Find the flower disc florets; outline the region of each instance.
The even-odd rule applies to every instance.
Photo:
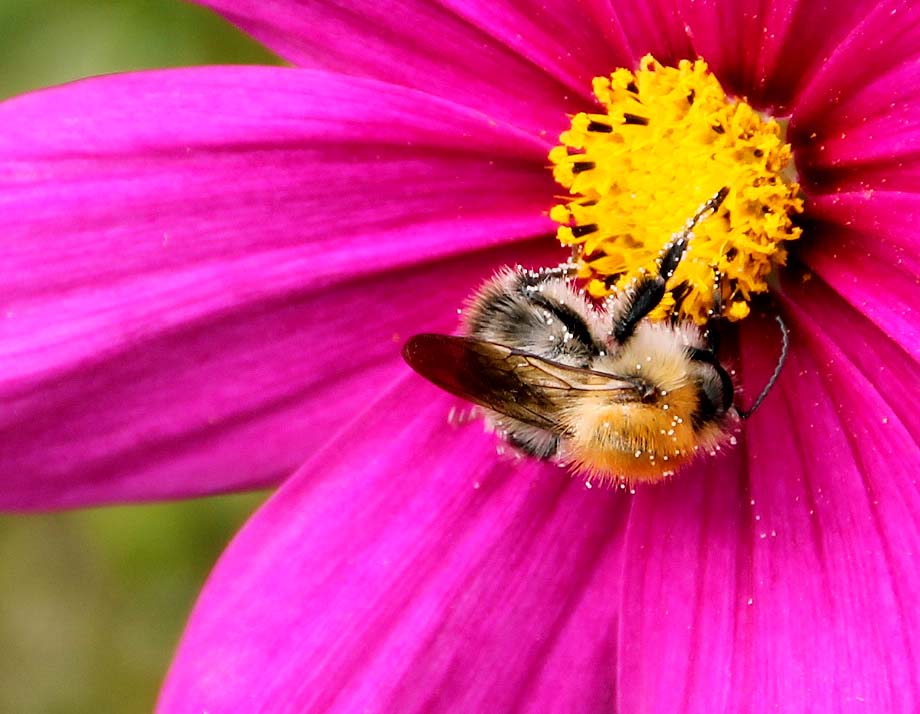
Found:
[[[574,247],[579,276],[592,296],[600,299],[623,289],[644,273],[655,273],[662,248],[706,200],[726,186],[730,191],[718,212],[695,227],[690,247],[668,284],[669,295],[652,316],[660,319],[672,312],[701,324],[712,314],[715,290],[721,290],[721,313],[733,321],[747,316],[751,295],[767,290],[767,278],[775,266],[786,262],[785,241],[797,239],[801,232],[791,218],[802,210],[802,198],[791,167],[792,153],[779,122],[761,115],[743,100],[728,97],[703,60],[681,61],[677,68],[665,67],[647,55],[636,72],[618,68],[610,77],[594,78],[593,91],[606,113],[578,113],[550,155],[556,180],[570,191],[571,197],[551,210],[551,217],[561,225],[556,235],[562,244]]]

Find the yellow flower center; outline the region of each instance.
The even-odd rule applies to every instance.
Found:
[[[579,113],[550,154],[555,179],[573,194],[549,213],[560,226],[556,235],[562,244],[573,248],[580,277],[590,295],[599,299],[618,292],[644,273],[658,273],[656,261],[675,232],[724,186],[730,190],[718,211],[695,227],[690,247],[668,284],[669,294],[651,316],[659,320],[673,312],[702,324],[713,314],[715,290],[721,291],[721,314],[734,321],[748,315],[751,296],[767,290],[767,276],[786,259],[785,242],[799,238],[801,229],[793,225],[792,216],[802,211],[802,200],[791,164],[792,153],[779,123],[758,113],[745,101],[728,97],[703,60],[681,61],[677,68],[664,67],[647,54],[636,72],[618,68],[610,77],[594,78],[593,91],[606,113]]]

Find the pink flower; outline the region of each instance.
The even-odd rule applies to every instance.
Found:
[[[5,245],[0,271],[0,449],[6,509],[30,509],[182,496],[276,483],[300,466],[231,544],[201,595],[162,694],[160,712],[506,712],[912,711],[920,702],[920,509],[917,401],[920,316],[916,311],[920,204],[920,6],[911,2],[783,3],[647,2],[351,2],[213,0],[209,3],[299,68],[203,68],[99,78],[18,98],[0,106],[0,224]],[[665,63],[701,54],[728,89],[793,118],[789,132],[808,199],[804,234],[777,298],[792,330],[792,353],[779,384],[727,454],[697,464],[666,485],[629,494],[586,486],[557,469],[529,461],[515,466],[496,458],[494,440],[475,426],[448,427],[449,399],[408,371],[398,352],[412,332],[453,330],[457,305],[495,267],[520,260],[543,265],[559,259],[546,212],[556,192],[545,159],[569,113],[589,107],[590,78],[636,62],[647,51]],[[752,318],[741,324],[739,377],[753,394],[774,366],[776,330]]]

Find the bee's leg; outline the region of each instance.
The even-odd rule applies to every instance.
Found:
[[[682,232],[672,242],[660,260],[659,275],[642,279],[631,292],[626,308],[615,321],[612,332],[617,342],[622,344],[631,337],[639,323],[654,309],[659,305],[666,293],[666,284],[676,269],[686,249],[690,237],[689,232]]]
[[[666,293],[666,284],[676,270],[693,236],[693,228],[702,220],[718,210],[728,193],[728,188],[724,187],[706,202],[678,233],[674,234],[659,262],[659,271],[658,275],[641,279],[632,292],[625,309],[620,313],[613,326],[612,334],[619,343],[623,343],[631,337],[639,323],[654,309],[659,305]]]
[[[706,348],[688,347],[688,356],[692,361],[707,364],[712,368],[714,373],[708,380],[704,380],[701,407],[705,413],[707,407],[714,415],[716,408],[726,412],[732,405],[734,398],[734,386],[730,376],[717,357],[720,340],[720,332],[722,303],[721,272],[714,268],[713,273],[713,306],[704,336],[707,344]]]
[[[713,307],[708,321],[705,335],[711,352],[715,355],[718,355],[721,339],[721,327],[723,319],[722,310],[723,298],[721,280],[721,273],[716,267],[713,271]]]
[[[515,448],[524,453],[537,459],[546,460],[555,456],[559,450],[559,437],[552,433],[523,423],[511,418],[503,417],[500,424],[505,440]]]

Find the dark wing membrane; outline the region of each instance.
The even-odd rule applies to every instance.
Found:
[[[404,359],[415,371],[445,391],[523,422],[543,429],[557,431],[560,411],[571,402],[578,391],[607,392],[611,401],[634,401],[638,399],[636,385],[621,377],[562,365],[497,344],[471,338],[432,334],[420,334],[409,339],[403,350]]]

